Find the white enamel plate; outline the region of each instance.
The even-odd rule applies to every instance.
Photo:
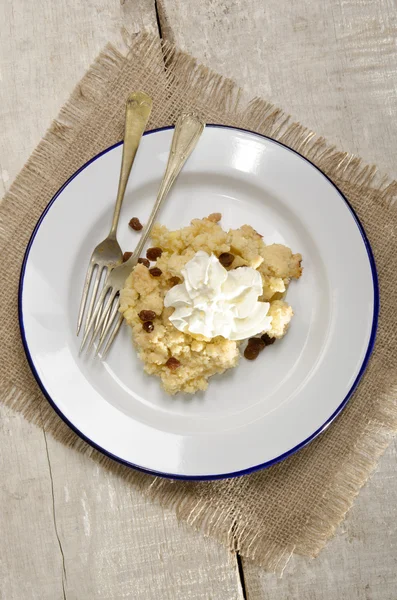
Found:
[[[77,314],[85,272],[92,249],[109,231],[117,186],[122,149],[119,144],[97,156],[75,174],[53,198],[36,227],[28,246],[22,270],[19,295],[21,332],[28,360],[40,387],[58,414],[87,442],[118,461],[160,475],[185,478],[215,478],[239,475],[270,465],[290,455],[323,431],[343,408],[362,375],[374,343],[378,312],[378,289],[374,261],[365,233],[341,192],[318,169],[300,155],[271,140],[249,132],[217,126],[208,126],[169,196],[158,221],[173,229],[188,225],[191,219],[221,211],[223,228],[238,227],[247,222],[263,235],[266,243],[282,242],[303,255],[303,277],[290,285],[287,298],[295,313],[288,335],[251,362],[242,358],[237,368],[211,379],[207,392],[189,396],[168,397],[162,390],[158,378],[146,376],[132,344],[128,327],[124,325],[105,363],[77,357],[81,339],[75,335]],[[172,132],[169,128],[144,135],[130,178],[119,224],[119,240],[123,250],[133,250],[139,235],[128,227],[128,221],[136,215],[144,223],[150,212],[168,157]]]

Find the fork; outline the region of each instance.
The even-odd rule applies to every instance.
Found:
[[[124,317],[119,312],[119,295],[124,286],[126,280],[137,262],[149,236],[155,219],[164,201],[183,166],[195,147],[206,125],[197,116],[190,114],[183,114],[177,119],[171,145],[171,149],[166,168],[153,209],[137,246],[132,256],[124,263],[114,269],[109,273],[92,315],[82,342],[81,349],[82,350],[92,329],[93,333],[86,352],[89,352],[95,340],[99,334],[99,340],[95,355],[98,355],[107,337],[109,337],[101,357],[104,358],[117,335]]]
[[[151,98],[143,92],[131,92],[128,97],[126,105],[125,126],[122,160],[117,195],[110,232],[106,239],[98,244],[91,255],[83,288],[77,323],[77,336],[80,333],[92,278],[94,280],[85,320],[84,333],[86,333],[102,276],[107,274],[114,268],[122,263],[123,254],[116,237],[121,207],[124,197],[125,191],[129,176],[141,138],[146,126],[151,112],[152,104]],[[96,278],[92,277],[96,269]]]

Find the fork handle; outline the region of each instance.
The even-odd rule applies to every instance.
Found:
[[[132,92],[128,97],[126,105],[125,126],[122,160],[117,196],[110,233],[110,236],[116,237],[121,208],[129,176],[141,138],[145,130],[152,108],[152,100],[148,95],[143,92]]]
[[[205,123],[196,116],[191,114],[182,114],[176,121],[175,128],[172,140],[171,149],[166,168],[155,203],[139,242],[133,254],[127,262],[131,268],[135,266],[149,236],[155,219],[176,178],[195,147],[205,127]]]

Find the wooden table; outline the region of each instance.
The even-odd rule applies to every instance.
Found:
[[[13,0],[0,2],[0,185],[5,192],[75,84],[106,41],[118,42],[120,26],[125,34],[146,28],[173,41],[218,71],[237,80],[253,94],[265,95],[312,129],[316,129],[339,146],[377,163],[381,170],[396,176],[397,102],[397,13],[395,0],[294,0],[95,0],[55,2],[48,0]],[[281,580],[244,560],[239,574],[236,556],[212,540],[177,522],[174,514],[147,501],[121,479],[100,468],[88,458],[65,447],[11,411],[0,406],[0,600],[92,600],[100,599],[168,600],[301,599],[310,600],[397,600],[397,444],[392,444],[335,537],[315,561],[293,557]]]

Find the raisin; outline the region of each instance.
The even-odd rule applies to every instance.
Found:
[[[156,318],[156,314],[154,311],[150,310],[141,310],[138,316],[139,316],[140,320],[144,322],[151,321],[152,321]]]
[[[155,261],[161,256],[163,251],[161,248],[157,247],[152,247],[154,248],[149,248],[146,253],[147,258],[151,261]]]
[[[258,346],[253,346],[255,345],[248,344],[244,352],[244,357],[249,360],[254,360],[258,357],[260,350]]]
[[[265,342],[260,338],[252,337],[254,338],[249,338],[248,343],[244,352],[244,357],[249,360],[255,360],[259,354],[265,347]]]
[[[154,277],[158,277],[162,275],[162,271],[158,268],[156,267],[154,267],[149,269],[150,274]]]
[[[169,283],[173,286],[177,285],[181,283],[181,279],[179,277],[175,276],[174,276],[169,279]]]
[[[230,266],[233,262],[235,257],[234,256],[232,253],[224,252],[226,253],[222,253],[219,257],[219,260],[220,262],[225,268]]]
[[[181,365],[180,361],[174,357],[170,357],[165,364],[171,371],[173,371],[180,367]]]
[[[129,225],[133,230],[138,231],[139,231],[143,229],[143,225],[141,224],[139,219],[137,217],[133,217],[129,222]]]
[[[150,263],[148,259],[146,258],[139,258],[138,261],[139,264],[142,264],[148,268],[150,267]]]
[[[125,253],[124,251],[123,258],[123,263],[127,261],[132,255],[134,253],[130,252],[126,251]]]
[[[152,321],[145,321],[142,326],[145,331],[149,333],[153,331],[154,329],[154,325]]]
[[[267,346],[271,345],[275,342],[276,338],[272,337],[274,338],[268,337],[270,336],[266,333],[261,336],[261,340],[265,343],[265,346]]]
[[[248,341],[248,345],[249,345],[256,348],[256,347],[260,350],[264,349],[266,344],[265,345],[265,341],[260,338],[259,338],[253,337],[255,338],[250,338]]]

